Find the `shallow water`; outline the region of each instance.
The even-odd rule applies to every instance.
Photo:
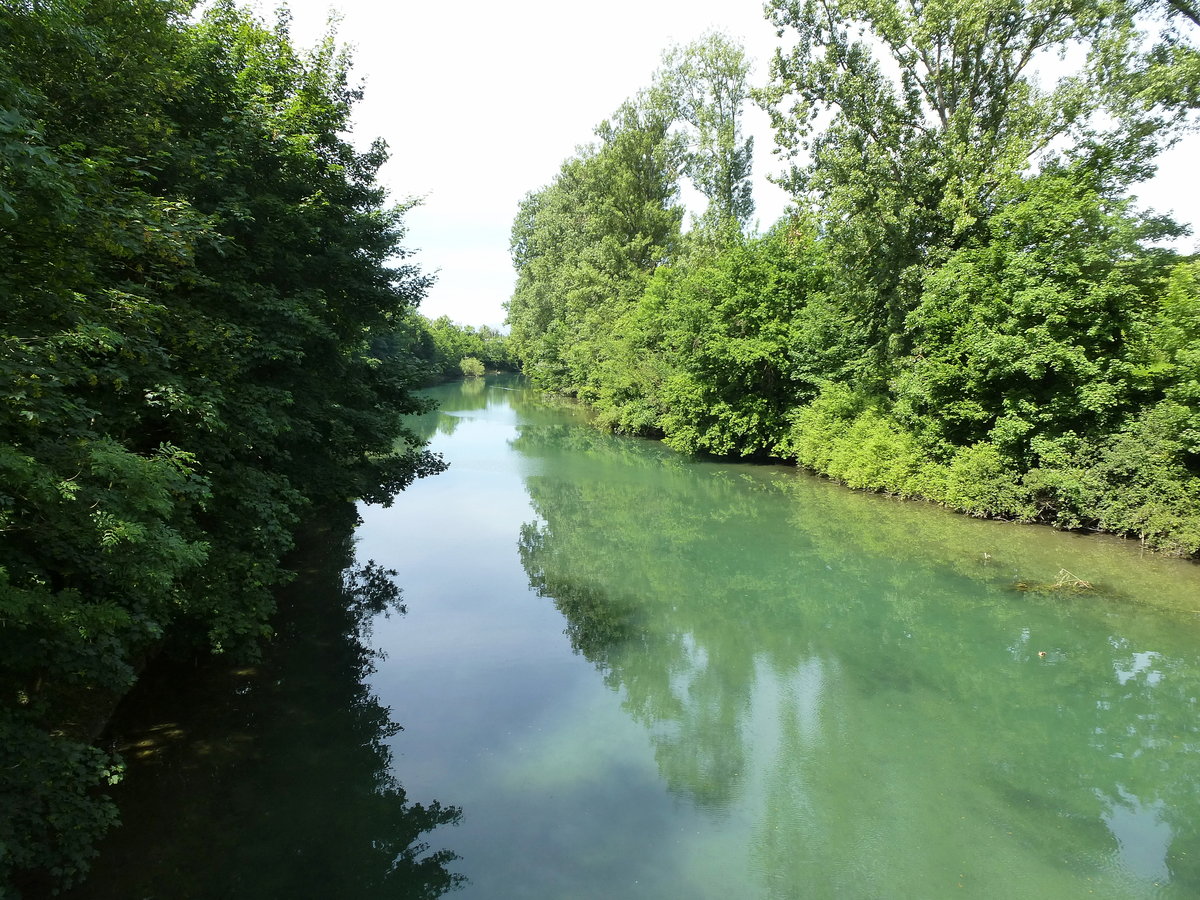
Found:
[[[362,697],[375,698],[405,730],[379,738],[381,757],[411,802],[438,800],[462,809],[458,824],[438,826],[420,840],[458,856],[438,861],[466,879],[462,896],[479,898],[1200,897],[1200,566],[1142,553],[1134,543],[968,519],[932,506],[853,493],[785,467],[739,465],[683,458],[654,443],[600,434],[571,406],[545,403],[514,379],[437,387],[442,409],[416,421],[452,465],[448,473],[414,484],[391,508],[363,507],[355,554],[397,570],[408,613],[376,618],[367,644],[387,654],[362,667]],[[308,896],[368,896],[331,868],[307,876]],[[299,739],[275,748],[282,767],[307,750]],[[235,842],[262,841],[261,821]],[[400,886],[379,896],[428,896]]]

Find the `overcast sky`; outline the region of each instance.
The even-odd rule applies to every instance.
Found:
[[[407,245],[419,251],[414,261],[439,275],[421,310],[430,317],[446,314],[463,324],[500,326],[515,277],[507,254],[511,223],[524,193],[547,184],[577,145],[591,141],[593,127],[649,82],[664,49],[716,29],[740,40],[758,62],[752,79],[760,84],[778,39],[763,15],[761,0],[613,0],[588,4],[559,0],[458,0],[446,3],[376,0],[286,0],[293,14],[293,36],[305,47],[318,38],[332,9],[340,12],[339,39],[354,48],[355,71],[367,90],[356,114],[355,140],[364,143],[379,135],[388,141],[392,157],[381,174],[394,199],[423,195],[423,206],[409,213]],[[1197,142],[1173,153],[1160,165],[1160,177],[1140,193],[1145,204],[1189,222],[1200,220],[1200,165],[1191,161]],[[765,114],[751,109],[746,119],[747,131],[756,135],[755,180],[756,217],[766,228],[782,213],[788,199],[764,177],[777,169]]]

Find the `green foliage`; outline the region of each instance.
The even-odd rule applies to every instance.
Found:
[[[842,385],[828,384],[811,404],[798,410],[792,417],[792,427],[780,448],[802,465],[854,488],[937,500],[952,508],[975,515],[1028,519],[1033,517],[1026,493],[1011,460],[1004,458],[994,444],[983,442],[958,449],[946,464],[933,460],[917,438],[884,409],[880,401],[853,392]]]
[[[1098,49],[1097,62],[1105,86],[1118,106],[1130,106],[1143,111],[1158,112],[1166,122],[1177,123],[1184,120],[1200,106],[1200,8],[1190,0],[1136,0],[1136,2],[1106,4],[1104,8],[1111,18],[1110,32]]]
[[[1182,408],[1179,435],[1183,448],[1194,458],[1200,456],[1200,261],[1180,264],[1172,271],[1152,333],[1151,348],[1154,364],[1150,372],[1160,380],[1165,397]]]
[[[780,452],[807,468],[819,472],[853,487],[903,496],[929,495],[935,475],[916,441],[872,401],[842,385],[831,383],[824,386],[810,404],[799,408],[792,414],[790,427],[779,447]]]
[[[1145,314],[1164,279],[1163,254],[1143,250],[1142,243],[1161,234],[1161,223],[1143,221],[1129,213],[1129,203],[1101,195],[1086,172],[1076,168],[1050,170],[1024,183],[1012,200],[990,218],[988,240],[982,247],[959,250],[928,276],[920,302],[905,323],[913,348],[893,386],[903,420],[922,431],[930,446],[949,449],[987,439],[996,442],[1008,456],[1032,465],[1031,440],[1063,434],[1103,432],[1115,427],[1138,393],[1133,371],[1148,325]]]
[[[83,749],[144,658],[168,640],[246,654],[269,629],[273,587],[289,577],[280,562],[300,512],[309,502],[358,498],[384,502],[414,478],[441,467],[400,424],[402,414],[422,408],[412,394],[418,368],[400,352],[386,362],[373,353],[374,340],[408,330],[429,279],[403,260],[403,207],[387,207],[374,175],[387,156],[381,143],[359,153],[345,138],[357,90],[349,85],[349,58],[328,38],[307,54],[292,46],[285,16],[271,29],[229,2],[215,2],[194,22],[189,2],[100,0],[6,5],[0,71],[0,297],[0,715],[7,750],[30,766],[0,767],[0,792],[16,793],[41,759],[60,773],[39,782],[22,826],[4,837],[0,880],[14,867],[40,867],[66,882],[80,873],[89,842],[110,816],[90,791],[108,763]],[[61,810],[49,831],[28,824],[38,811]]]
[[[685,170],[697,190],[707,198],[709,204],[698,229],[711,242],[720,243],[744,229],[754,209],[750,180],[754,139],[741,137],[741,110],[749,95],[750,62],[741,46],[721,33],[710,33],[688,46],[673,48],[664,55],[664,66],[657,76],[655,89],[673,116],[687,126],[689,146],[685,156]]]
[[[485,367],[482,361],[474,357],[464,357],[460,362],[460,367],[463,375],[469,377],[482,377],[485,372]]]
[[[512,347],[524,370],[539,387],[595,398],[598,373],[608,356],[608,339],[614,323],[637,302],[653,269],[669,259],[678,242],[682,210],[675,204],[681,151],[678,142],[668,135],[670,120],[656,107],[628,102],[595,130],[599,143],[582,149],[580,155],[564,163],[554,183],[525,197],[513,227],[512,250],[518,281],[508,307]]]
[[[44,870],[56,884],[69,885],[84,877],[95,854],[94,844],[117,820],[117,811],[109,799],[95,797],[93,785],[115,783],[122,767],[107,753],[82,741],[65,739],[47,732],[42,728],[6,716],[0,719],[0,766],[5,774],[0,783],[0,802],[4,811],[0,818],[0,889],[6,886],[15,872]]]
[[[827,348],[814,346],[811,331],[803,328],[805,306],[823,287],[822,257],[813,239],[796,224],[787,222],[762,239],[733,243],[706,259],[692,258],[689,264],[657,271],[638,304],[614,331],[615,360],[643,360],[635,370],[645,382],[653,379],[653,428],[662,432],[668,444],[686,452],[751,455],[771,452],[792,405],[813,392],[812,376]],[[604,417],[628,430],[647,430],[639,427],[646,414],[636,397],[646,394],[606,379],[596,404]]]
[[[1078,140],[1099,108],[1101,93],[1088,85],[1082,72],[1069,73],[1044,90],[1032,73],[1033,66],[1078,44],[1097,24],[1095,4],[1081,0],[1063,3],[1046,0],[955,0],[934,4],[892,0],[773,0],[769,15],[781,32],[794,31],[795,43],[775,55],[770,86],[759,95],[771,112],[781,150],[797,161],[783,180],[802,202],[812,207],[828,240],[847,314],[863,328],[872,351],[865,372],[876,379],[875,388],[891,374],[892,363],[909,349],[903,319],[919,301],[924,270],[954,250],[977,243],[998,198],[1054,145]],[[1137,155],[1142,145],[1109,143],[1108,149]]]
[[[1134,535],[1156,547],[1188,556],[1200,552],[1200,481],[1189,467],[1193,460],[1180,436],[1188,411],[1167,400],[1128,419],[1115,434],[1084,440],[1071,433],[1056,439],[1037,438],[1032,441],[1040,464],[1027,471],[992,442],[982,441],[958,448],[940,463],[919,440],[875,401],[838,384],[827,385],[812,403],[797,410],[779,450],[803,466],[855,488],[930,499],[971,515],[1047,522],[1066,528],[1091,528]]]
[[[669,55],[652,94],[656,116],[674,116],[691,144],[671,145],[725,227],[704,219],[678,242],[662,242],[664,265],[611,265],[614,249],[641,246],[601,213],[626,196],[628,179],[605,179],[614,143],[588,149],[564,165],[556,182],[526,198],[512,232],[518,285],[510,306],[514,347],[535,385],[587,399],[607,428],[659,437],[676,450],[732,456],[782,456],[856,488],[931,499],[967,513],[1129,533],[1174,552],[1193,553],[1200,510],[1193,502],[1200,465],[1200,267],[1156,246],[1184,229],[1135,210],[1128,189],[1153,171],[1154,159],[1193,104],[1194,9],[1171,0],[1151,42],[1139,14],[1162,6],[1031,0],[922,4],[899,0],[774,0],[768,15],[795,42],[775,55],[770,85],[755,94],[773,116],[779,149],[793,164],[782,180],[799,206],[763,238],[745,238],[735,226],[750,153],[736,132],[747,67],[738,47],[717,35]],[[1033,76],[1037,66],[1069,51],[1081,62],[1046,84]],[[646,141],[645,127],[603,132]]]
[[[1005,457],[997,446],[989,442],[980,442],[957,450],[948,465],[943,496],[938,498],[952,508],[977,516],[997,516],[1027,520],[1032,518],[1032,509],[1017,468],[1011,458]]]
[[[1200,480],[1196,473],[1196,455],[1189,449],[1185,438],[1190,411],[1168,399],[1131,415],[1116,433],[1091,440],[1074,438],[1042,449],[1042,464],[1025,474],[1024,481],[1040,508],[1042,516],[1066,527],[1093,527],[1112,532],[1133,534],[1154,546],[1183,555],[1200,554]]]
[[[478,360],[485,369],[512,371],[516,366],[507,336],[489,326],[474,327],[456,324],[445,315],[435,320],[417,317],[417,338],[407,347],[401,341],[398,351],[413,353],[422,360],[427,368],[426,380],[455,377],[463,373],[460,362],[468,357]]]

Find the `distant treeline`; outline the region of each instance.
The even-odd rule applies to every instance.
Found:
[[[754,89],[742,48],[718,34],[669,52],[651,87],[625,103],[546,186],[526,196],[513,226],[512,252],[519,279],[509,306],[512,348],[535,385],[583,398],[615,431],[660,436],[679,451],[784,458],[857,488],[927,498],[968,513],[1133,535],[1184,556],[1200,553],[1200,261],[1162,248],[1186,230],[1135,205],[1130,192],[1154,172],[1155,157],[1193,123],[1200,96],[1197,8],[1179,0],[1126,3],[952,0],[934,5],[903,0],[772,0],[767,13],[788,42],[771,61],[768,83]],[[763,234],[751,233],[750,140],[742,135],[740,112],[751,99],[771,113],[793,208]],[[679,188],[684,177],[708,200],[706,212],[685,229]]]
[[[419,315],[414,317],[405,330],[382,336],[375,343],[374,352],[382,359],[403,365],[416,358],[424,368],[422,379],[427,384],[478,372],[491,371],[517,371],[517,360],[512,356],[507,335],[487,325],[478,327],[456,323],[447,316],[432,319]]]
[[[189,0],[5,0],[0,15],[0,896],[14,896],[18,877],[60,886],[78,879],[115,812],[95,787],[119,776],[119,760],[91,744],[106,715],[147,657],[162,647],[247,653],[268,632],[274,589],[290,577],[280,563],[303,511],[360,498],[384,503],[415,478],[443,467],[401,424],[402,415],[424,408],[411,392],[428,374],[429,363],[403,340],[425,328],[414,312],[429,283],[402,249],[404,205],[389,206],[375,176],[387,153],[380,142],[360,152],[345,138],[358,90],[349,78],[349,59],[329,37],[307,52],[292,44],[285,14],[271,27],[226,0],[207,3],[198,18]]]

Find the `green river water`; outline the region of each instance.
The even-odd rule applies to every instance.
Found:
[[[120,797],[127,825],[109,840],[82,897],[432,897],[451,887],[472,898],[1194,898],[1200,896],[1200,566],[1142,553],[1136,543],[963,518],[929,505],[853,493],[790,468],[685,459],[652,442],[603,435],[570,406],[546,403],[517,380],[492,379],[435,388],[442,409],[416,422],[452,468],[414,485],[390,508],[362,507],[352,554],[395,570],[407,614],[373,614],[390,603],[385,580],[336,574],[349,560],[335,529],[310,541],[308,576],[292,593],[349,597],[349,611],[300,600],[260,667],[177,666],[135,694],[112,731],[131,763]]]

